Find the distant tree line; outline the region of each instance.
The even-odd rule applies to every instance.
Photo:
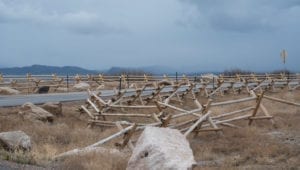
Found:
[[[112,67],[112,68],[108,70],[105,74],[108,75],[123,75],[121,74],[130,75],[145,75],[143,74],[149,75],[153,75],[149,72],[147,72],[141,69],[136,69],[126,68],[116,67]]]
[[[227,69],[223,71],[225,72],[221,73],[226,76],[232,76],[238,74],[249,74],[253,73],[253,72],[246,70],[244,70],[237,68],[233,69]]]
[[[235,69],[228,69],[223,71],[223,73],[220,73],[226,76],[233,76],[237,74],[252,74],[250,73],[257,74],[262,74],[266,73],[273,74],[278,74],[283,73],[288,74],[292,74],[293,72],[289,70],[285,69],[280,70],[276,70],[269,72],[257,72],[246,70],[241,69],[237,68],[233,68]]]

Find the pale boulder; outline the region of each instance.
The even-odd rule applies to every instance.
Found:
[[[178,130],[174,129],[153,127],[146,127],[141,135],[138,140],[136,146],[128,163],[127,170],[137,170],[141,169],[146,170],[158,170],[165,169],[180,170],[191,169],[195,162],[194,158],[193,153],[188,142],[183,134],[181,134]]]
[[[0,87],[0,95],[14,95],[19,94],[21,93],[17,90],[13,89],[9,87]]]
[[[86,90],[90,88],[90,85],[88,83],[82,82],[78,82],[80,83],[75,84],[73,87],[78,90]]]
[[[55,89],[54,92],[68,92],[70,90],[67,88],[63,87],[59,87]]]
[[[4,148],[8,150],[12,150],[13,151],[17,149],[28,150],[30,150],[32,145],[31,146],[31,141],[29,136],[22,131],[14,131],[10,132],[4,132],[0,133],[0,145]]]
[[[62,103],[60,102],[46,102],[48,103],[44,103],[41,107],[47,111],[55,115],[56,116],[62,116]]]
[[[36,120],[52,122],[54,119],[54,115],[44,109],[33,104],[33,103],[28,102],[24,104],[23,104],[19,112],[19,114],[23,116],[26,119],[32,120]]]

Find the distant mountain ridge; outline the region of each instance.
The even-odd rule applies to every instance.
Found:
[[[7,75],[24,75],[28,73],[33,74],[41,75],[42,74],[51,74],[55,73],[59,75],[65,75],[70,74],[68,75],[83,74],[97,74],[100,72],[95,70],[90,70],[79,67],[73,66],[65,66],[61,67],[55,66],[37,65],[31,65],[33,66],[18,67],[4,68],[0,68],[0,73]]]
[[[103,73],[109,75],[131,74],[152,74],[156,75],[165,74],[175,74],[176,70],[175,69],[164,66],[158,66],[136,67],[113,67],[109,68],[111,69],[99,71],[101,70],[90,70],[75,66],[65,66],[61,67],[55,66],[40,65],[34,64],[36,65],[20,67],[0,68],[0,73],[4,74],[5,75],[26,75],[27,73],[39,75],[43,74],[47,75],[55,73],[59,75],[65,75],[86,74],[96,74]]]
[[[189,75],[194,75],[197,73],[205,73],[196,71],[198,69],[188,68],[174,68],[166,66],[156,66],[134,67],[118,67],[114,66],[107,70],[91,70],[75,66],[65,66],[61,67],[57,66],[53,66],[39,65],[36,64],[31,66],[17,67],[4,68],[0,68],[0,73],[4,74],[5,75],[25,75],[28,73],[35,75],[42,75],[42,74],[46,75],[55,74],[53,73],[60,75],[74,75],[79,74],[83,75],[88,74],[98,74],[115,75],[125,74],[138,75],[148,74],[157,75],[167,74],[168,75],[174,75],[178,72],[178,75],[184,74]]]
[[[124,73],[133,74],[151,74],[155,75],[170,74],[176,74],[177,70],[173,68],[166,66],[147,66],[143,67],[111,67],[108,71],[107,69],[106,74],[108,74],[115,75]],[[178,70],[179,73],[182,71]]]

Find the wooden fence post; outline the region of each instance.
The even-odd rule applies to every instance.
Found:
[[[256,115],[260,105],[262,99],[265,92],[264,91],[259,95],[258,96],[258,100],[257,98],[256,106],[253,112],[251,117],[255,117],[255,115]],[[252,124],[253,120],[254,119],[249,119],[249,121],[248,125],[250,126]]]

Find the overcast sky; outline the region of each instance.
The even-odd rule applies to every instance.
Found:
[[[34,64],[53,65],[61,66],[68,65],[78,66],[91,69],[106,69],[112,66],[137,67],[158,65],[167,66],[189,70],[221,70],[233,68],[241,68],[249,70],[267,70],[280,69],[285,68],[280,58],[280,51],[285,48],[288,53],[286,67],[300,72],[300,0],[0,0],[0,67],[15,66],[25,66]]]

